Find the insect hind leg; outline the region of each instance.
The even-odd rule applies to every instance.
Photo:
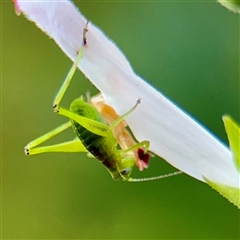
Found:
[[[87,150],[78,138],[76,138],[71,141],[69,141],[57,144],[46,146],[30,149],[29,148],[25,148],[25,151],[26,155],[33,155],[42,153],[57,152],[88,152]]]
[[[37,146],[43,143],[57,135],[69,128],[73,124],[69,121],[49,132],[30,142],[24,149],[26,155],[31,155],[38,154],[46,152],[85,152],[87,151],[83,145],[78,138],[74,139],[74,140],[62,143],[52,145],[48,146],[38,147]]]

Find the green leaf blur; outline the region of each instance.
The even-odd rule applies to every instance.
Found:
[[[228,199],[228,200],[239,208],[240,208],[240,190],[239,188],[235,188],[221,184],[210,181],[209,179],[205,178],[206,182],[214,189],[220,193],[222,195]]]
[[[25,156],[23,149],[28,142],[66,121],[53,113],[52,104],[53,99],[72,63],[64,55],[54,42],[22,16],[16,17],[12,1],[1,1],[1,96],[2,100],[1,111],[1,128],[2,144],[1,148],[2,172],[2,239],[9,239],[177,239],[239,239],[239,213],[236,207],[230,203],[207,185],[183,174],[172,178],[152,182],[138,183],[114,182],[104,168],[96,160],[87,158],[85,154],[46,154],[30,157]],[[154,86],[195,117],[227,144],[221,117],[226,112],[240,122],[239,101],[239,16],[230,12],[215,2],[196,1],[190,2],[137,2],[75,1],[86,17],[101,28],[123,50],[136,72]],[[97,91],[78,71],[63,103],[67,107],[72,100],[88,90],[94,95]],[[132,177],[154,176],[174,171],[167,163],[158,158],[151,159],[149,169],[141,173],[135,168]],[[73,133],[70,131],[55,139],[58,142],[73,138]]]
[[[240,13],[240,0],[218,0],[219,4],[220,3],[225,7],[231,11],[238,13]]]
[[[224,116],[223,119],[227,135],[228,135],[229,143],[230,148],[232,153],[234,163],[239,172],[240,172],[240,128],[238,124],[230,117],[228,116]]]

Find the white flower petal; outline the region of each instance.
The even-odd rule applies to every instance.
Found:
[[[100,30],[90,23],[88,27],[87,40],[88,45],[83,57],[79,65],[81,70],[103,94],[108,104],[114,107],[119,114],[123,114],[134,105],[137,99],[141,98],[142,102],[134,113],[127,117],[127,121],[132,131],[138,140],[150,140],[150,150],[164,159],[177,168],[197,179],[204,181],[203,176],[212,181],[233,187],[239,188],[239,175],[233,164],[230,151],[204,128],[176,106],[160,93],[153,88],[134,73],[125,57],[120,51]],[[67,1],[27,1],[19,0],[17,3],[22,12],[32,21],[33,21],[56,42],[69,57],[74,60],[81,46],[83,29],[86,23],[86,18],[80,14],[71,2]]]

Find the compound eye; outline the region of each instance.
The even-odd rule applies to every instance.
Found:
[[[122,170],[121,173],[123,175],[128,175],[130,173],[131,169],[132,168],[126,168]]]

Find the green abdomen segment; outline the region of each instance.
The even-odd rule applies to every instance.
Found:
[[[99,136],[89,131],[85,128],[78,124],[74,122],[74,128],[75,132],[86,148],[93,156],[103,163],[106,167],[111,169],[116,167],[116,163],[115,161],[118,157],[116,153],[116,149],[112,152],[107,143],[108,139],[105,137]],[[107,145],[107,150],[106,148]]]
[[[114,146],[112,140],[107,137],[103,137],[93,133],[78,123],[74,121],[72,121],[74,131],[83,144],[90,153],[109,169],[115,169],[117,163],[121,157],[120,153],[116,150],[116,146]],[[95,108],[91,105],[85,102],[80,98],[73,101],[70,108],[72,112],[82,116],[96,121],[105,124],[101,116]]]

